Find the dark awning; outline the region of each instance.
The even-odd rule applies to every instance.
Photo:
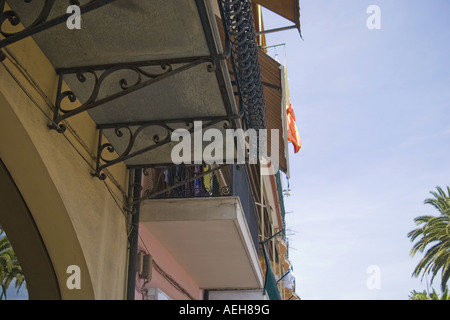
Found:
[[[294,23],[295,26],[298,30],[301,37],[300,16],[300,9],[299,0],[252,0],[252,2],[258,4],[275,13],[281,16]]]

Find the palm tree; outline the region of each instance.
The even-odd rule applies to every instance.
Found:
[[[12,282],[15,280],[15,288],[19,291],[23,284],[26,286],[25,279],[22,269],[11,245],[7,237],[4,233],[0,225],[0,284],[2,290],[0,294],[0,299],[6,299],[6,292]]]
[[[434,288],[432,293],[428,295],[426,291],[420,292],[413,290],[409,296],[409,300],[450,300],[450,294],[447,288],[440,297],[434,290]]]
[[[411,253],[412,257],[418,252],[424,252],[427,247],[431,246],[425,253],[424,257],[420,261],[413,272],[413,276],[417,277],[422,273],[422,279],[424,274],[432,274],[431,283],[440,270],[441,272],[441,289],[444,293],[450,274],[450,187],[447,187],[447,195],[441,187],[436,187],[437,191],[430,191],[434,198],[425,199],[424,203],[432,205],[440,212],[440,216],[420,216],[414,219],[415,223],[420,227],[408,233],[411,242],[418,240],[413,246]]]
[[[8,275],[11,270],[12,270],[13,266],[14,253],[13,252],[10,244],[7,237],[4,234],[3,230],[0,229],[0,282],[2,289],[2,291],[0,295],[0,299],[6,296],[6,289],[3,285],[3,281]]]
[[[409,300],[430,300],[430,299],[426,291],[420,292],[418,292],[414,290],[410,293],[409,298]]]

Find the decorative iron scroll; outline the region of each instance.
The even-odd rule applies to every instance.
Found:
[[[77,114],[90,110],[111,101],[170,77],[204,63],[207,64],[207,72],[213,72],[216,67],[214,59],[205,57],[186,63],[179,67],[175,68],[173,62],[169,60],[162,62],[158,61],[161,72],[156,73],[145,71],[143,67],[155,64],[151,61],[148,61],[136,63],[120,64],[109,66],[97,66],[77,68],[68,70],[61,70],[59,73],[59,82],[57,96],[55,103],[55,111],[53,121],[48,127],[59,132],[64,132],[66,128],[62,121]],[[77,96],[72,90],[62,91],[62,84],[65,75],[76,75],[79,84],[91,87],[86,89],[91,93],[88,99],[82,103],[77,101]],[[127,71],[127,79],[122,75],[119,79],[117,85],[117,91],[104,97],[99,97],[99,93],[103,85],[108,78],[114,78],[112,77],[120,71]],[[75,107],[69,108],[61,106],[64,102],[76,105]],[[87,81],[87,76],[89,76],[95,81]],[[180,64],[180,59],[175,61]]]
[[[147,121],[149,122],[139,123],[99,125],[99,137],[97,151],[96,170],[91,174],[103,180],[107,177],[103,170],[110,166],[138,156],[142,154],[153,150],[163,145],[173,142],[171,138],[173,132],[177,129],[186,129],[191,135],[195,130],[194,122],[199,119],[191,119],[187,120]],[[222,123],[223,129],[231,128],[231,119],[221,117],[217,117],[202,121],[201,130]],[[154,128],[156,133],[152,137],[152,143],[141,148],[136,149],[137,142],[143,131],[149,128]],[[125,145],[124,150],[117,150],[110,141],[104,142],[104,135],[106,130],[110,130],[117,139],[124,141],[121,145]]]
[[[265,103],[262,79],[260,68],[256,38],[254,27],[250,0],[218,0],[221,10],[222,20],[226,34],[226,40],[231,42],[231,59],[240,100],[240,104],[242,104],[244,109],[246,123],[249,128],[260,129],[265,129]]]
[[[35,34],[55,26],[62,23],[65,23],[72,14],[70,13],[65,13],[55,18],[48,20],[48,19],[56,0],[44,0],[42,8],[36,18],[32,23],[20,30],[15,32],[6,32],[4,26],[8,24],[13,27],[18,26],[22,21],[20,14],[13,10],[5,10],[5,4],[6,0],[0,0],[0,34],[6,38],[0,41],[0,48],[1,48]],[[85,5],[80,5],[80,1],[76,0],[67,0],[68,5],[79,5],[81,14],[94,10],[115,1],[117,0],[89,0]],[[33,0],[22,0],[28,4],[33,2]]]

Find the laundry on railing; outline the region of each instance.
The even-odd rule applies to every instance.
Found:
[[[174,166],[164,169],[148,169],[153,173],[146,176],[151,176],[152,181],[145,184],[152,187],[151,194],[162,190],[168,190],[155,198],[176,198],[199,197],[213,197],[231,195],[231,171],[227,168],[213,171],[210,165],[194,165],[192,166]]]

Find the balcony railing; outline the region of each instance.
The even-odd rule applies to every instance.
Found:
[[[241,111],[245,116],[246,124],[248,128],[261,129],[266,128],[265,117],[265,101],[257,45],[250,0],[218,0],[221,11],[223,25],[225,32],[225,43],[230,46],[232,66],[236,81],[239,98],[239,106]]]
[[[183,166],[173,166],[166,168],[156,168],[145,170],[144,175],[143,184],[142,199],[164,199],[185,198],[237,197],[239,197],[252,238],[253,243],[256,249],[258,248],[259,217],[256,209],[255,202],[251,188],[246,167],[242,165],[187,165]]]

